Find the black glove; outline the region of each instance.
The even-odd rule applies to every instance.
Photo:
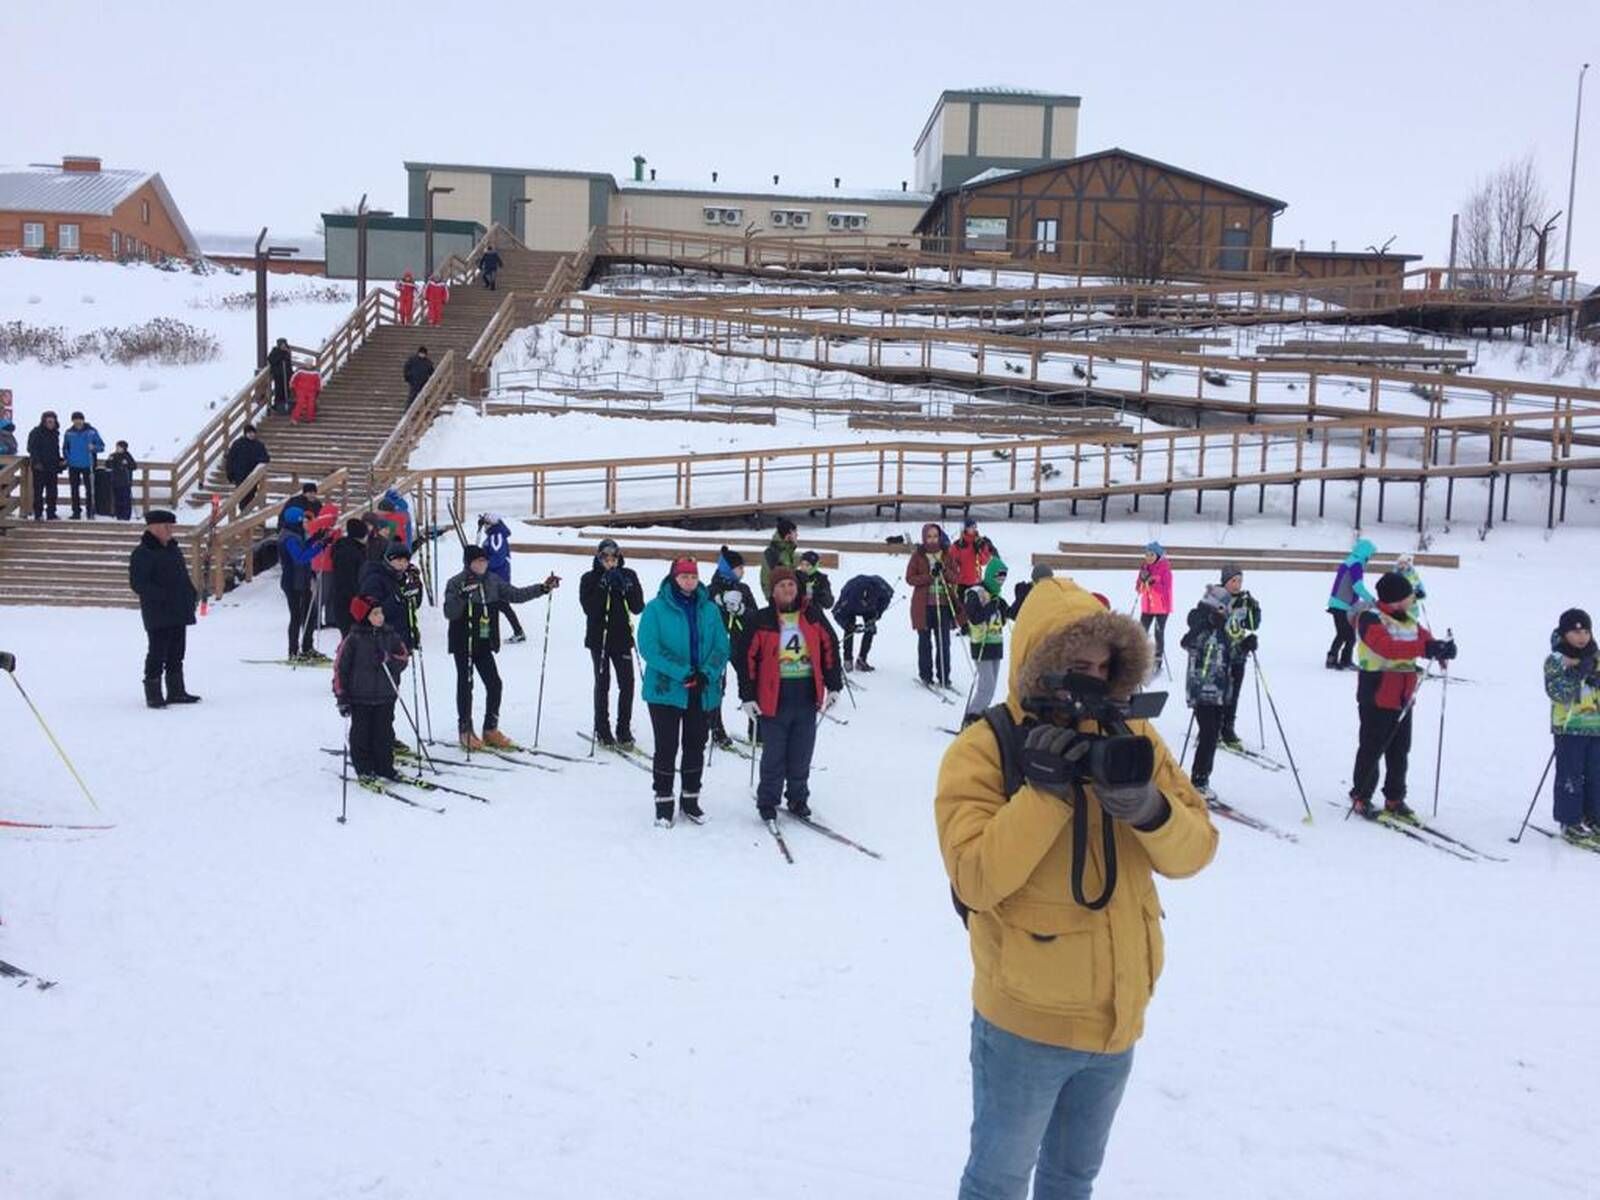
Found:
[[[701,672],[696,671],[689,674],[684,680],[684,688],[692,693],[697,691],[703,687],[707,682],[707,677]]]
[[[1424,649],[1424,657],[1441,662],[1449,662],[1457,657],[1457,648],[1453,639],[1440,640],[1436,639],[1431,639],[1426,642]]]
[[[337,705],[339,716],[348,718],[351,714],[351,706],[347,703],[342,702]]]
[[[9,652],[0,651],[0,669],[9,673],[14,672],[16,665],[16,659],[14,654]]]
[[[1071,729],[1050,725],[1038,725],[1029,730],[1023,746],[1022,763],[1024,777],[1029,784],[1064,799],[1071,799],[1073,792],[1073,785],[1079,774],[1078,762],[1090,749],[1089,740]]]
[[[1258,639],[1256,635],[1250,634],[1245,637],[1240,643],[1241,650],[1246,653],[1254,653],[1258,647]]]

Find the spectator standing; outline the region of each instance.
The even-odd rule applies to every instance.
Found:
[[[131,519],[133,477],[139,465],[128,449],[128,442],[119,439],[114,453],[107,460],[113,498],[114,517],[118,520],[126,521]]]
[[[292,354],[287,339],[279,337],[268,354],[267,361],[273,396],[271,410],[281,415],[290,412],[290,392],[291,378],[294,372]]]
[[[144,669],[144,689],[147,706],[154,708],[198,702],[201,698],[186,691],[183,673],[187,626],[194,624],[198,599],[180,547],[173,539],[177,517],[169,510],[153,509],[146,513],[146,529],[129,558],[129,585],[138,596],[148,643]],[[163,677],[167,691],[163,696]]]
[[[71,414],[71,423],[62,436],[63,451],[69,474],[69,485],[73,519],[80,519],[81,512],[91,521],[95,515],[94,472],[96,456],[105,450],[104,443],[96,429],[86,421],[85,415],[79,410]],[[84,491],[83,509],[80,510],[79,488],[81,484]]]
[[[256,467],[271,462],[271,456],[266,446],[259,439],[255,425],[246,423],[241,434],[230,446],[225,459],[225,470],[227,481],[236,488],[247,478]],[[240,506],[241,511],[248,509],[256,496],[258,488],[252,488],[242,499]]]

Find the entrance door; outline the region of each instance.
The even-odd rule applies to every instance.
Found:
[[[1243,272],[1249,269],[1250,232],[1246,229],[1238,228],[1223,229],[1223,242],[1219,260],[1219,270]]]

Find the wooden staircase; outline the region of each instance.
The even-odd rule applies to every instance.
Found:
[[[453,286],[440,326],[380,324],[338,361],[319,398],[316,422],[292,425],[287,417],[269,412],[256,417],[257,431],[273,457],[251,511],[269,517],[279,502],[298,491],[299,480],[323,480],[344,468],[348,473],[345,487],[353,507],[372,494],[372,463],[409,412],[408,388],[402,376],[403,362],[423,344],[437,364],[454,351],[450,394],[470,393],[469,355],[511,291],[518,293],[517,316],[551,279],[563,256],[527,250],[497,227],[494,233],[503,262],[494,292],[473,276]],[[127,580],[128,558],[143,531],[143,523],[110,520],[37,522],[24,519],[23,460],[0,460],[0,605],[138,606]],[[226,479],[218,443],[199,486],[190,492],[178,516],[193,513],[193,522],[176,530],[192,571],[197,571],[196,527],[209,519],[210,493],[227,498],[235,489]],[[253,386],[258,397],[266,375],[259,373]],[[461,275],[469,269],[452,259]],[[501,332],[511,324],[502,313]],[[333,338],[318,355],[326,357]]]

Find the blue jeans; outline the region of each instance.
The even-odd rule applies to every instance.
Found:
[[[1600,819],[1600,736],[1581,734],[1555,734],[1555,758],[1554,819],[1561,824],[1573,824],[1584,818]]]
[[[1116,1054],[1077,1051],[1036,1042],[1006,1032],[974,1012],[971,1055],[974,1101],[970,1156],[961,1181],[959,1200],[1025,1200],[1030,1172],[1035,1174],[1033,1200],[1088,1200],[1101,1164],[1112,1124],[1132,1066],[1133,1049]]]

